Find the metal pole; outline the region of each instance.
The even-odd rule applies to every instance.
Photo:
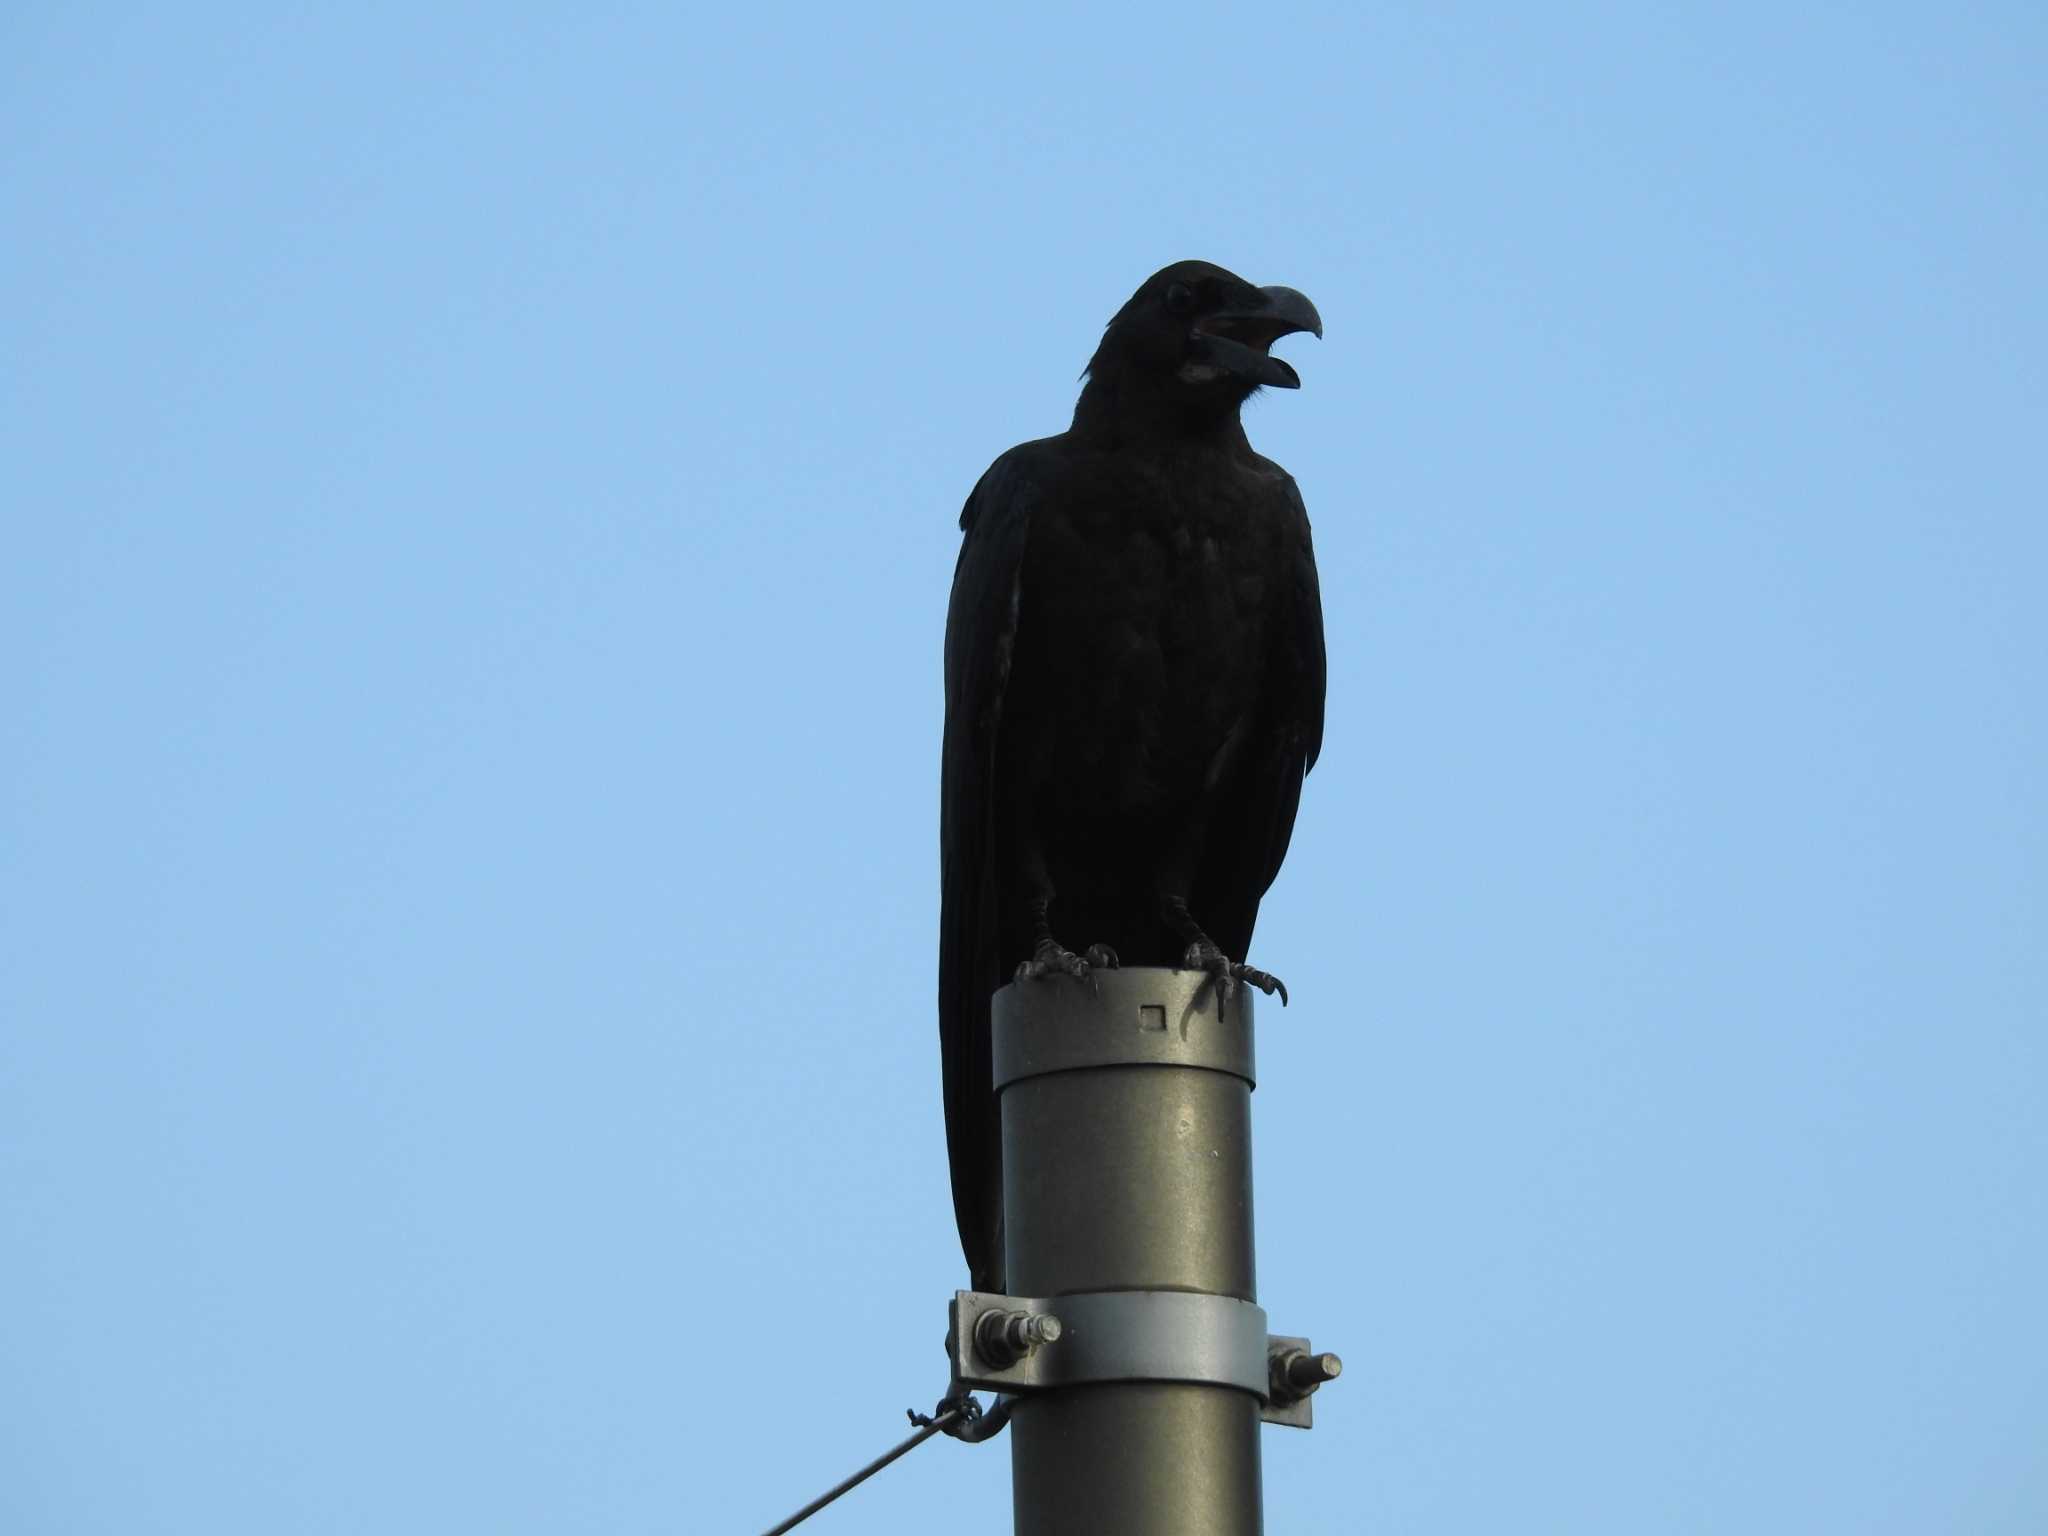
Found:
[[[1215,986],[1201,973],[1137,967],[1096,973],[1094,987],[1057,978],[1004,987],[993,999],[994,1056],[1001,1099],[1008,1292],[1039,1297],[1103,1291],[1197,1291],[1255,1301],[1249,1099],[1253,1084],[1251,991],[1239,988],[1219,1021]],[[1254,1536],[1261,1530],[1260,1401],[1251,1392],[1224,1385],[1131,1381],[1076,1386],[1019,1397],[1011,1425],[1016,1536]]]

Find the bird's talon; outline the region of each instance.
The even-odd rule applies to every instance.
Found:
[[[1269,973],[1245,965],[1233,967],[1244,980],[1258,987],[1269,996],[1277,994],[1285,1007],[1289,1001],[1286,988],[1279,978]]]
[[[1053,942],[1042,943],[1031,959],[1021,963],[1016,969],[1013,979],[1020,982],[1035,980],[1051,975],[1063,974],[1094,985],[1090,961]]]
[[[1249,983],[1269,995],[1278,995],[1284,1007],[1289,1001],[1287,990],[1278,977],[1244,963],[1231,960],[1211,942],[1195,942],[1182,955],[1181,968],[1205,971],[1216,987],[1219,1021],[1226,1020],[1230,1001],[1241,984]]]

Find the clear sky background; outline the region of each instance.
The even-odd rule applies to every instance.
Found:
[[[1328,742],[1253,951],[1295,994],[1264,1013],[1256,1103],[1261,1300],[1349,1363],[1309,1433],[1267,1431],[1268,1527],[1277,1533],[2048,1531],[2048,533],[2048,16],[2037,5],[923,8],[29,6],[0,20],[0,1520],[7,1533],[757,1532],[883,1448],[944,1389],[944,1303],[963,1277],[946,1190],[934,1008],[940,636],[963,495],[1003,447],[1062,428],[1101,323],[1153,268],[1194,255],[1312,295],[1329,335],[1283,343],[1306,385],[1249,407],[1254,442],[1296,473],[1315,520],[1331,656]],[[1008,1449],[935,1443],[811,1524],[826,1534],[1007,1528]]]

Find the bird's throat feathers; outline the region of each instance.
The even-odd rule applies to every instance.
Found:
[[[1112,331],[1089,364],[1071,425],[1075,435],[1109,445],[1133,441],[1210,440],[1227,446],[1248,445],[1239,414],[1243,402],[1258,392],[1258,385],[1225,376],[1195,382],[1138,365],[1114,348]]]

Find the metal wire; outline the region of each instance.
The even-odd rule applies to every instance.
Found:
[[[914,1417],[920,1426],[911,1436],[866,1465],[766,1532],[763,1536],[781,1536],[935,1434],[947,1429],[952,1422],[967,1414],[971,1398],[964,1403],[958,1403],[930,1418]]]

